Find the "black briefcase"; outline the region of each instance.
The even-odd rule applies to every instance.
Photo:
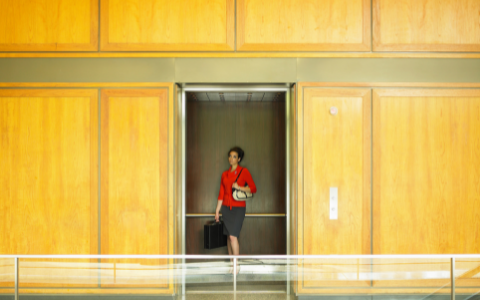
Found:
[[[227,246],[227,236],[223,234],[223,226],[224,226],[223,222],[212,222],[214,223],[206,224],[204,226],[204,249],[213,249],[221,247]]]

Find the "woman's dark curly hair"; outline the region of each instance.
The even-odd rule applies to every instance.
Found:
[[[240,160],[241,161],[242,161],[244,156],[244,152],[241,148],[236,146],[236,147],[231,148],[228,152],[228,156],[229,156],[231,152],[235,152],[237,153]]]

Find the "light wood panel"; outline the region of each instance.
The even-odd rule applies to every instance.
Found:
[[[180,0],[176,1],[160,0],[102,0],[101,5],[101,49],[111,51],[231,51],[234,47],[234,0]]]
[[[373,0],[374,10],[373,22],[374,36],[374,51],[423,51],[476,52],[480,51],[480,22],[478,21],[480,8],[480,2],[475,0]]]
[[[480,58],[480,53],[441,53],[401,52],[397,53],[393,52],[97,52],[67,53],[0,53],[0,58],[4,57],[8,58],[27,57],[69,57],[73,58],[80,57],[87,57],[91,58],[104,57],[148,57],[171,57],[169,58],[186,57],[204,58],[213,57],[252,58],[265,58],[263,57],[282,58],[286,57],[295,58],[386,58],[450,58],[465,59]]]
[[[101,254],[173,254],[174,245],[173,234],[174,230],[173,197],[173,85],[167,89],[108,89],[102,90],[101,111],[102,116],[101,151],[101,194],[102,200],[101,213]],[[112,275],[119,265],[126,272],[136,272],[140,275],[134,280],[115,280],[113,276],[102,277],[102,287],[160,287],[160,292],[172,293],[173,289],[172,277],[162,276],[161,269],[174,260],[164,260],[114,260],[104,261],[105,266],[110,265],[108,274]]]
[[[480,234],[477,229],[480,225],[480,192],[478,188],[480,180],[480,96],[480,90],[390,89],[377,89],[374,94],[374,116],[373,207],[374,211],[373,230],[373,254],[457,254],[478,253],[480,249]]]
[[[433,53],[411,52],[91,52],[69,53],[44,53],[40,52],[32,53],[0,53],[0,57],[77,57],[238,57],[291,57],[295,58],[304,57],[349,58],[480,58],[480,53],[445,53],[439,52]]]
[[[371,141],[370,132],[371,94],[369,89],[327,89],[313,88],[300,84],[298,115],[299,132],[298,205],[298,254],[370,254],[370,158],[371,154],[370,145]],[[360,280],[346,280],[332,281],[325,278],[317,278],[314,273],[299,274],[298,293],[320,293],[319,286],[368,286],[369,282]],[[338,220],[330,220],[329,187],[338,187]],[[316,269],[315,262],[300,262],[299,268]],[[333,105],[339,109],[338,115],[330,115],[329,110]],[[356,264],[349,264],[350,268],[357,268]],[[316,270],[321,273],[327,270]]]
[[[39,0],[35,1],[25,0],[0,0],[0,51],[94,51],[98,49],[98,0]]]
[[[369,51],[371,42],[370,25],[370,0],[314,0],[310,1],[294,0],[237,0],[237,50],[244,51]]]
[[[0,254],[98,254],[98,115],[97,90],[75,90],[0,90],[0,128],[2,136],[0,147],[0,199]],[[71,278],[82,273],[78,270],[63,269],[44,270],[42,281],[29,278],[22,280],[21,286],[88,286],[97,284],[97,278]],[[70,275],[67,280],[58,281],[56,277]],[[69,262],[69,260],[55,260],[60,264]],[[87,263],[87,260],[75,260],[79,263]],[[20,260],[21,266],[26,260]]]

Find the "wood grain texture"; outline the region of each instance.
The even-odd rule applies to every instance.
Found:
[[[98,94],[97,90],[71,90],[0,90],[0,126],[1,134],[0,171],[0,241],[0,254],[98,254]],[[80,281],[73,278],[60,282],[54,277],[68,274],[80,276],[81,271],[64,269],[46,270],[41,281],[27,278],[21,282],[21,286],[34,286],[38,287],[89,286],[97,282],[97,278],[86,278]],[[89,260],[75,260],[80,263],[87,263]],[[70,260],[58,260],[67,264]]]
[[[369,51],[371,42],[370,33],[370,0],[313,0],[309,1],[295,0],[237,0],[237,50],[242,51]]]
[[[98,47],[98,0],[40,0],[36,1],[24,0],[0,0],[0,51],[96,51]]]
[[[234,0],[180,0],[176,1],[158,0],[102,0],[101,5],[101,50],[108,51],[232,51],[234,47]]]
[[[421,51],[480,52],[480,24],[478,20],[480,8],[480,2],[476,0],[406,0],[402,1],[392,0],[373,0],[373,27],[374,51]]]
[[[173,215],[173,135],[173,86],[168,89],[156,89],[102,90],[101,111],[102,115],[101,158],[101,180],[102,214],[101,222],[102,254],[173,254]],[[104,263],[123,265],[126,273],[130,269],[148,271],[145,265],[150,266],[157,271],[147,276],[139,276],[137,280],[121,281],[114,281],[112,277],[102,277],[102,287],[152,287],[163,288],[162,293],[169,293],[173,292],[172,277],[161,276],[160,268],[173,261],[164,259],[162,260],[109,260]],[[110,274],[115,270],[111,267]]]
[[[142,58],[161,57],[178,58],[182,57],[205,58],[211,57],[216,58],[220,57],[245,58],[283,58],[287,57],[294,58],[444,58],[467,59],[476,59],[480,58],[480,53],[455,53],[437,52],[433,53],[411,52],[283,52],[278,52],[96,52],[66,53],[43,53],[39,52],[35,53],[0,53],[0,58],[18,58],[41,57],[54,57],[75,58],[79,57],[94,58],[107,58],[112,57],[127,58],[138,57]]]
[[[479,186],[480,176],[480,90],[420,89],[379,89],[374,92],[374,115],[373,208],[375,217],[373,221],[373,254],[459,254],[478,253],[480,249],[480,232],[475,228],[480,228]]]
[[[298,231],[298,254],[371,254],[370,243],[370,171],[371,144],[370,131],[371,94],[369,89],[320,89],[299,85],[303,90],[299,99],[299,162],[299,166]],[[366,286],[369,282],[358,280],[343,280],[335,282],[317,279],[311,274],[299,274],[298,293],[319,293],[319,286]],[[339,196],[338,220],[329,220],[329,187],[338,187]],[[340,112],[335,116],[330,115],[329,110],[334,105]],[[306,262],[300,262],[300,267],[313,268]]]

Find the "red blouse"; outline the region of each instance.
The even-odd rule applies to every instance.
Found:
[[[232,208],[233,207],[246,207],[245,201],[237,201],[233,199],[232,192],[232,187],[240,171],[243,170],[238,179],[237,183],[240,187],[244,187],[247,183],[252,193],[256,193],[257,189],[250,173],[247,169],[240,166],[236,167],[235,171],[231,172],[231,166],[228,171],[223,172],[221,179],[220,190],[218,199],[219,201],[223,200],[222,205]]]

